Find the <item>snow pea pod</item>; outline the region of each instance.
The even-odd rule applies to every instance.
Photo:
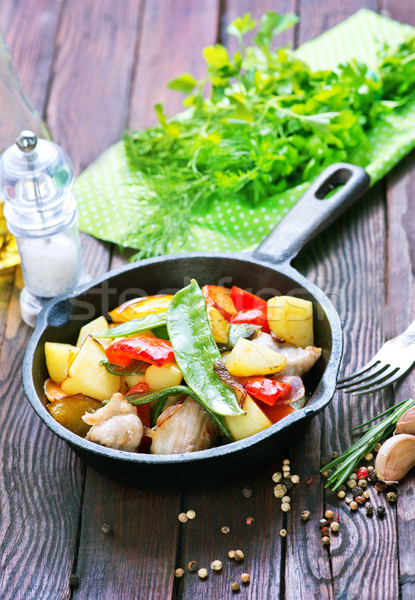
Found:
[[[98,338],[113,338],[126,336],[150,329],[156,329],[166,324],[166,313],[160,314],[150,314],[138,319],[131,320],[93,335]]]
[[[219,415],[240,415],[245,414],[239,405],[234,391],[221,380],[214,371],[214,363],[221,360],[220,354],[212,335],[207,315],[205,299],[201,290],[196,281],[192,280],[188,286],[178,291],[170,302],[167,312],[167,327],[171,344],[173,348],[176,361],[188,386],[195,392],[200,403],[208,410]]]

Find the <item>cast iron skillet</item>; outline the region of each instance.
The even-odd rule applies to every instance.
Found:
[[[272,461],[278,447],[285,447],[300,438],[306,423],[329,403],[334,393],[343,344],[340,319],[330,301],[322,291],[295,270],[290,263],[305,244],[329,225],[368,189],[370,178],[361,167],[340,163],[328,167],[319,177],[285,218],[252,254],[190,254],[159,257],[124,266],[96,279],[86,287],[51,301],[39,315],[36,327],[28,346],[23,365],[23,380],[25,392],[33,408],[48,427],[71,446],[92,468],[116,480],[141,487],[179,488],[206,486],[222,482]],[[305,383],[312,396],[304,408],[291,414],[268,429],[244,440],[200,452],[178,455],[135,454],[110,449],[88,441],[70,432],[53,419],[47,410],[43,386],[47,375],[44,356],[44,341],[75,343],[80,327],[85,323],[115,307],[123,301],[142,295],[176,292],[194,277],[201,286],[205,284],[236,285],[268,298],[278,294],[293,295],[311,300],[314,306],[315,345],[323,348],[322,356]],[[335,193],[326,199],[327,193],[342,185]]]

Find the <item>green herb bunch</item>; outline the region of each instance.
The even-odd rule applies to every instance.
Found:
[[[133,191],[138,213],[136,231],[127,237],[126,244],[141,248],[135,258],[164,254],[173,240],[185,240],[195,212],[208,211],[210,200],[234,198],[249,205],[256,205],[264,199],[316,177],[325,167],[334,162],[348,160],[378,122],[406,101],[415,88],[415,35],[395,48],[381,46],[376,73],[363,63],[353,60],[332,71],[314,71],[287,47],[273,49],[274,36],[299,22],[296,15],[267,12],[258,24],[249,13],[237,19],[226,30],[237,37],[240,49],[232,56],[222,44],[206,47],[203,52],[207,65],[207,75],[199,82],[189,74],[183,74],[169,83],[168,88],[186,93],[184,105],[188,110],[168,120],[160,103],[154,107],[160,124],[142,131],[126,132],[124,140],[130,167],[138,175]],[[244,35],[257,27],[252,46],[245,46]]]

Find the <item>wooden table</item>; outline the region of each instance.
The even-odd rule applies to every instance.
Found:
[[[18,301],[23,278],[19,268],[0,273],[0,387],[1,598],[17,600],[190,599],[220,600],[232,597],[231,584],[246,570],[251,576],[250,584],[241,588],[240,597],[255,600],[366,599],[370,600],[411,599],[415,597],[415,510],[412,475],[400,485],[398,507],[387,507],[384,520],[366,518],[364,511],[354,514],[330,492],[325,491],[318,472],[323,459],[351,444],[351,427],[389,406],[395,397],[402,400],[415,392],[414,376],[382,394],[356,400],[337,392],[330,406],[310,424],[306,436],[282,456],[276,456],[273,467],[218,490],[203,493],[167,494],[140,491],[111,482],[87,467],[41,423],[25,399],[21,383],[21,363],[31,330],[20,321]],[[203,71],[202,48],[219,40],[230,44],[225,29],[231,19],[250,10],[255,17],[268,10],[295,11],[301,15],[301,24],[282,39],[297,45],[324,32],[362,7],[389,11],[392,17],[415,25],[412,0],[80,0],[1,0],[0,22],[26,90],[46,119],[55,139],[70,153],[78,173],[121,135],[127,122],[139,127],[154,123],[152,105],[163,99],[169,113],[180,109],[180,97],[164,88],[172,77],[184,71],[200,75]],[[415,172],[412,153],[335,225],[307,249],[297,261],[298,268],[325,290],[338,310],[344,326],[345,348],[342,369],[350,371],[364,363],[386,339],[402,331],[415,316],[415,204]],[[286,457],[301,480],[292,496],[293,510],[283,515],[273,494],[272,474]],[[110,246],[83,235],[83,249],[89,273],[96,275],[122,263],[126,259]],[[329,507],[339,514],[341,529],[328,551],[321,545],[318,521]],[[182,580],[175,580],[174,569],[194,560],[207,569],[215,558],[223,561],[224,570],[201,582],[196,573],[186,573]],[[242,565],[227,559],[228,550],[240,548],[246,554]],[[182,526],[177,519],[179,512],[194,508],[197,517]],[[303,508],[311,511],[312,519],[306,526],[299,517]],[[374,493],[373,503],[386,505],[385,498]],[[246,485],[254,491],[249,499],[241,493]],[[70,586],[70,575],[79,577],[79,585]],[[106,536],[101,529],[106,522],[113,532]],[[288,531],[285,540],[278,534],[283,527]],[[227,524],[230,534],[220,532]]]

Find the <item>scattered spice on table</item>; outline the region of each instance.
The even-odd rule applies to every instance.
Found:
[[[107,535],[111,533],[112,531],[112,529],[110,525],[106,523],[102,525],[101,529],[102,533]]]
[[[206,568],[202,568],[198,570],[198,575],[200,579],[206,579],[208,576],[208,570]]]
[[[302,521],[307,522],[310,518],[310,511],[308,510],[303,510],[301,516]]]
[[[221,532],[224,534],[228,534],[230,531],[230,527],[228,526],[224,526],[221,528]]]
[[[198,568],[198,563],[195,561],[193,560],[189,562],[187,566],[189,572],[195,572]]]
[[[281,529],[279,533],[280,536],[284,538],[285,536],[286,538],[287,533],[286,529]]]
[[[219,571],[222,570],[223,565],[221,561],[219,560],[214,560],[211,564],[211,569],[215,571]]]
[[[246,498],[250,498],[253,494],[253,490],[252,488],[247,486],[248,487],[244,487],[242,491],[242,495]]]
[[[195,519],[196,515],[196,512],[193,510],[188,510],[186,513],[187,518],[191,520]]]
[[[250,581],[250,575],[247,573],[242,573],[241,576],[241,580],[244,584],[248,584]]]
[[[254,518],[252,517],[248,517],[246,520],[246,524],[248,525],[252,525],[250,524],[254,523]]]
[[[178,578],[182,578],[184,575],[184,569],[180,568],[177,568],[175,571],[175,577]]]
[[[240,584],[237,582],[232,582],[231,587],[231,588],[233,592],[238,592],[240,589]]]
[[[182,523],[186,523],[188,521],[188,517],[186,513],[183,512],[178,515],[178,520]]]

